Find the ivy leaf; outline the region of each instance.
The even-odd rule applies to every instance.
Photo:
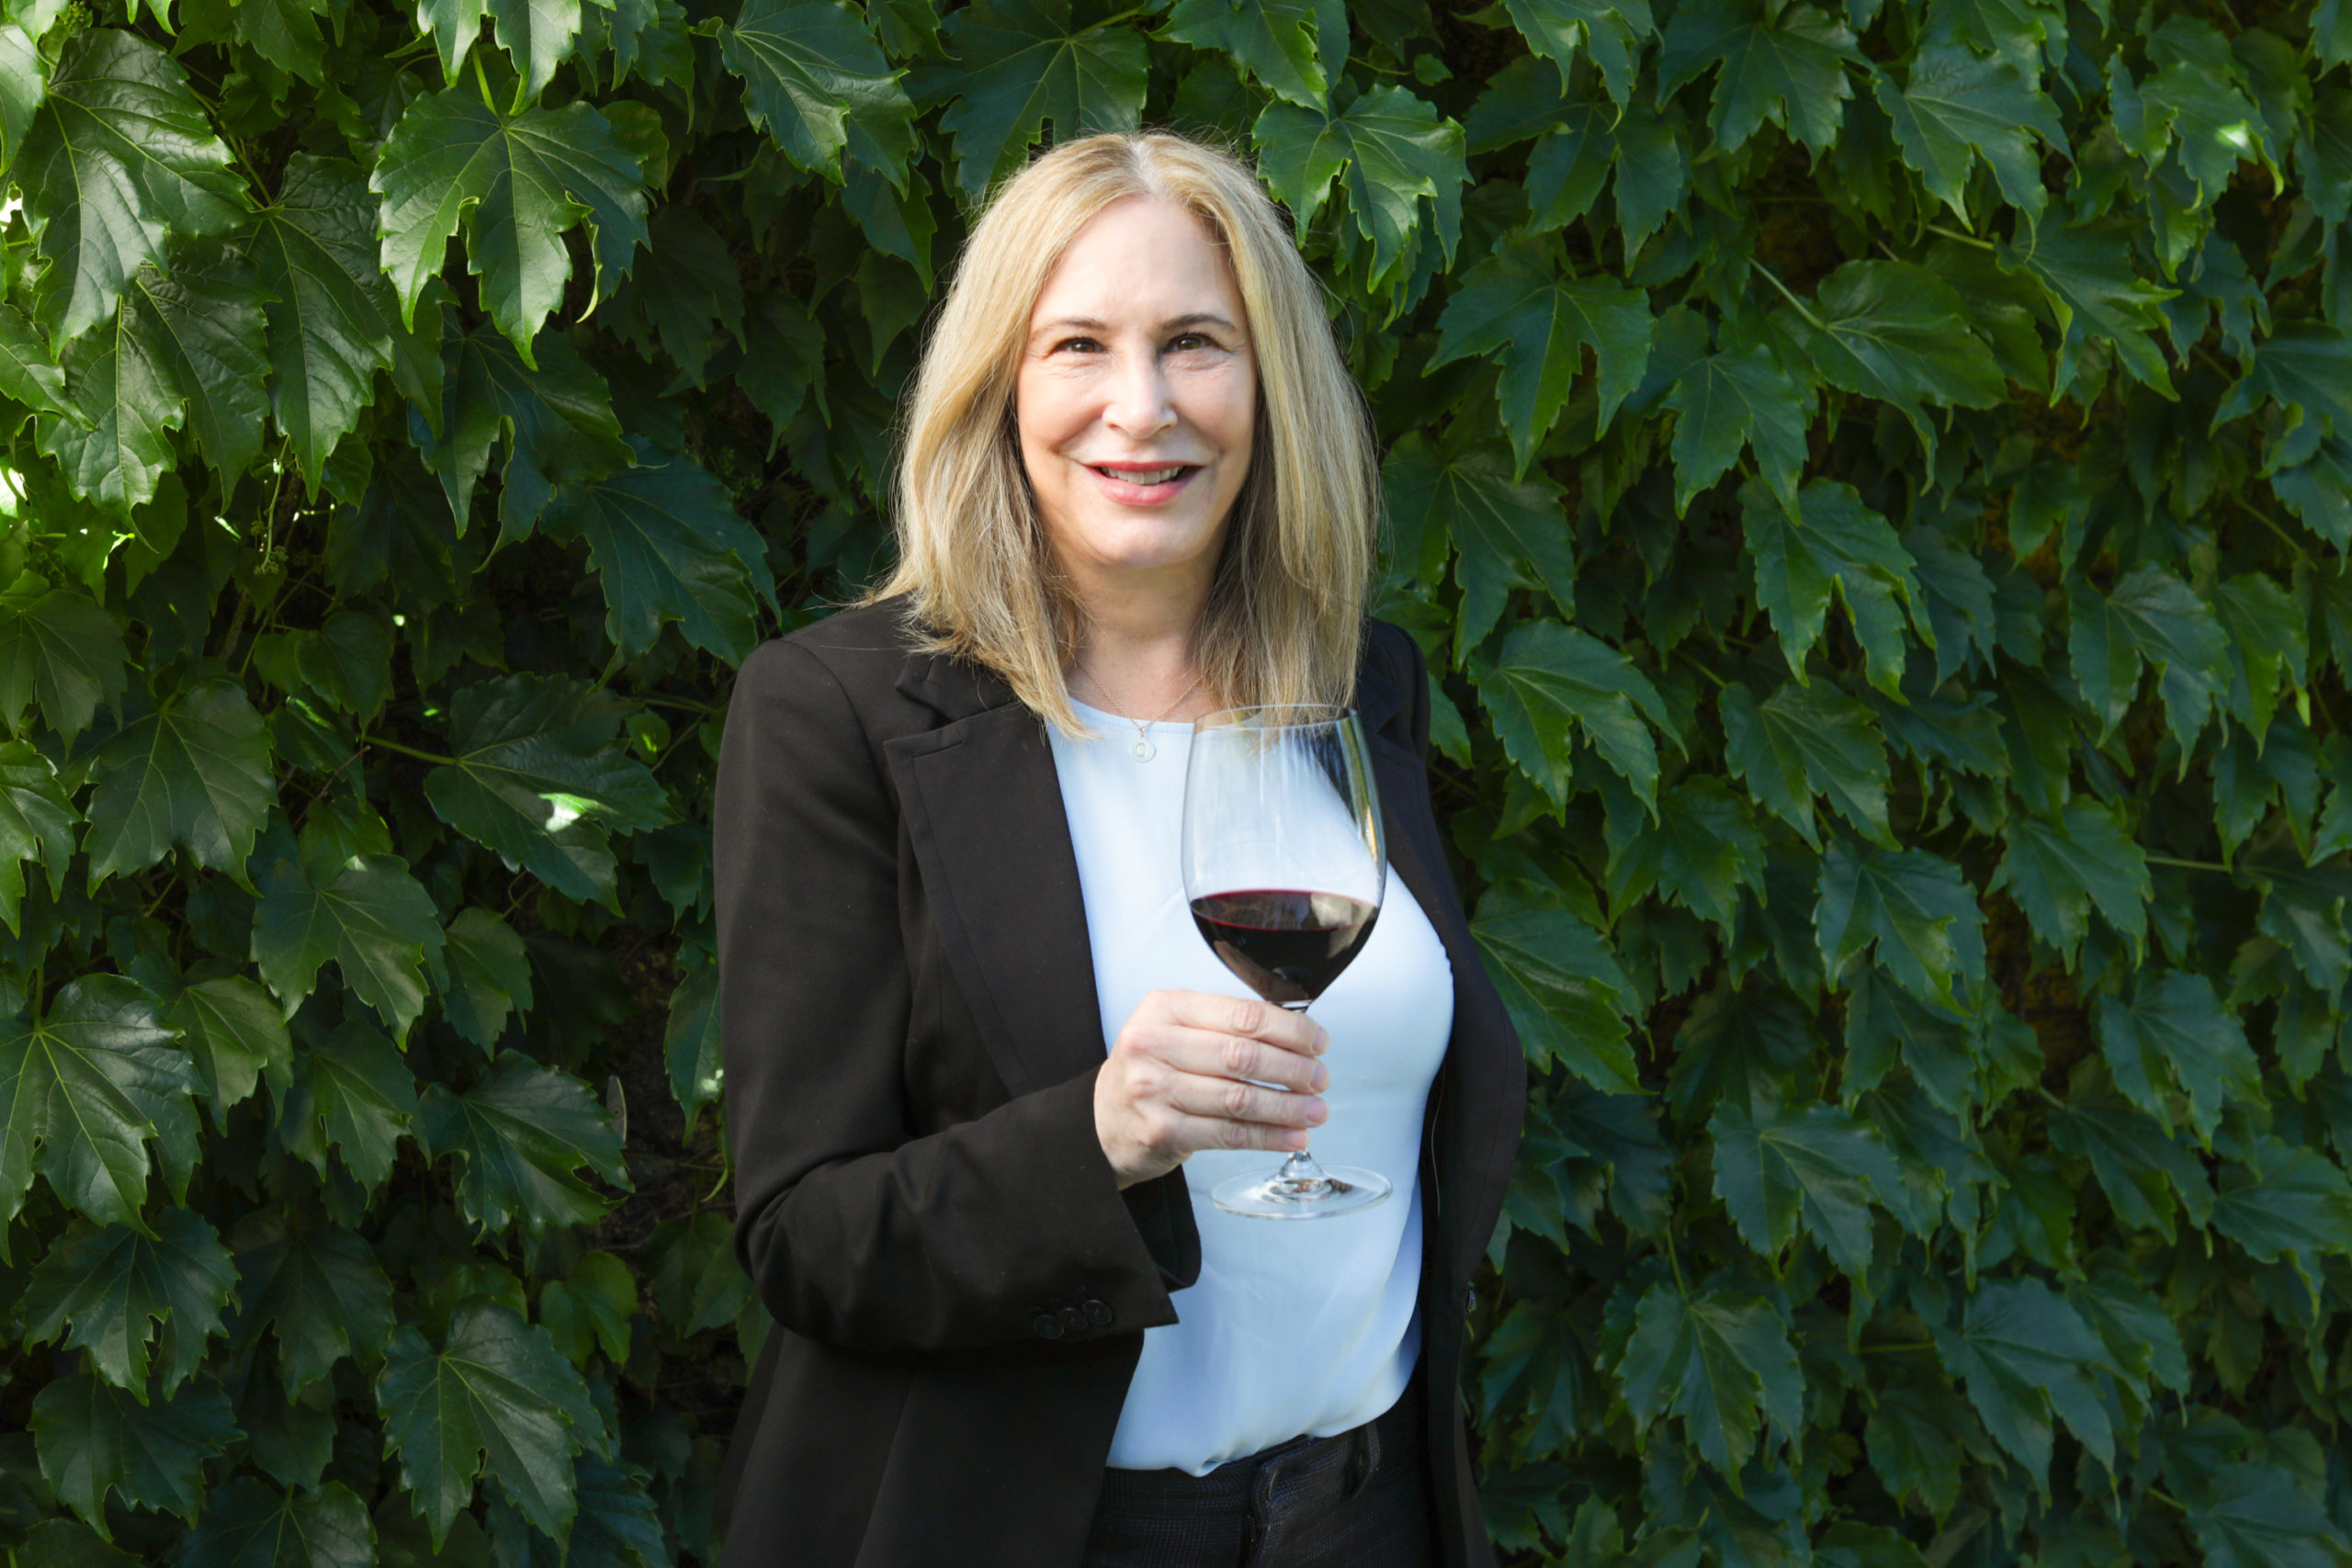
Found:
[[[753,1295],[750,1280],[735,1259],[731,1225],[725,1214],[707,1210],[689,1218],[664,1222],[647,1243],[650,1284],[665,1325],[674,1333],[691,1334],[730,1323]]]
[[[175,254],[169,272],[145,267],[131,280],[121,316],[148,342],[150,356],[168,368],[176,397],[185,401],[187,428],[201,453],[225,481],[233,482],[258,460],[269,406],[265,389],[269,366],[266,351],[263,296],[243,256],[225,249],[199,250],[191,247]]]
[[[2092,1454],[2107,1464],[2113,1455],[2112,1427],[2105,1400],[2091,1375],[2092,1368],[2122,1371],[2073,1308],[2037,1279],[1980,1284],[1969,1298],[1961,1329],[1930,1325],[1939,1355],[1948,1370],[1963,1382],[1970,1401],[1996,1442],[2024,1467],[2039,1486],[2046,1487],[2056,1419],[2063,1419]]]
[[[666,621],[675,621],[688,642],[738,664],[757,642],[754,615],[761,604],[776,609],[765,541],[736,515],[729,492],[692,459],[639,444],[639,466],[556,491],[541,525],[557,539],[584,536],[607,604],[606,634],[628,655],[650,649]]]
[[[1922,850],[1858,852],[1843,841],[1833,843],[1823,860],[1820,896],[1815,919],[1821,954],[1833,975],[1843,968],[1848,959],[1875,944],[1877,961],[1892,977],[1919,997],[1950,1004],[1955,980],[1977,981],[1984,974],[1983,919],[1973,892],[1951,863]]]
[[[544,333],[527,359],[495,331],[484,325],[459,340],[444,388],[444,434],[424,453],[441,483],[462,537],[475,489],[494,445],[504,443],[499,510],[503,544],[526,536],[560,483],[600,477],[634,461],[632,449],[622,437],[606,384],[560,335]]]
[[[833,0],[750,0],[733,25],[721,27],[722,58],[743,81],[747,113],[795,165],[839,180],[842,150],[866,168],[881,171],[903,190],[906,163],[917,149],[913,107],[858,13]]]
[[[347,1354],[371,1363],[379,1359],[395,1321],[391,1288],[368,1242],[354,1233],[318,1226],[289,1226],[265,1211],[238,1239],[244,1248],[236,1258],[239,1302],[233,1341],[241,1353],[257,1343],[266,1330],[274,1333],[284,1393],[289,1400],[325,1375]]]
[[[435,1352],[412,1325],[397,1326],[377,1389],[388,1449],[400,1459],[403,1478],[421,1507],[437,1552],[457,1514],[469,1506],[485,1468],[534,1527],[561,1538],[574,1515],[572,1457],[583,1449],[601,1454],[607,1449],[604,1426],[578,1373],[558,1354],[543,1329],[526,1324],[508,1308],[478,1296],[458,1305],[442,1349]]]
[[[660,1568],[673,1560],[655,1505],[644,1487],[645,1472],[635,1465],[618,1466],[584,1454],[577,1460],[573,1483],[578,1510],[561,1545],[518,1517],[518,1511],[498,1501],[491,1506],[492,1533],[503,1553],[515,1540],[528,1540],[527,1556],[518,1552],[514,1560],[519,1568],[577,1564],[610,1568]]]
[[[512,61],[521,79],[517,102],[536,101],[559,66],[572,56],[582,22],[582,0],[487,0],[487,8],[494,25],[496,39]]]
[[[282,1090],[290,1081],[292,1043],[277,1003],[259,985],[241,975],[216,977],[183,986],[170,998],[162,1018],[167,1026],[182,1033],[200,1076],[203,1092],[211,1104],[217,1126],[229,1108],[250,1097],[258,1077],[266,1072],[273,1086]]]
[[[379,267],[376,243],[378,202],[358,165],[347,162],[299,153],[288,161],[276,200],[257,215],[254,248],[260,285],[270,298],[266,307],[269,359],[275,378],[270,389],[270,409],[313,493],[322,489],[327,458],[356,426],[372,398],[374,376],[391,367],[397,299]]]
[[[114,703],[125,690],[123,637],[115,621],[97,603],[68,587],[51,588],[46,579],[28,570],[0,594],[0,715],[10,729],[21,732],[28,708],[37,701],[45,722],[69,744],[90,722],[99,703]]]
[[[329,9],[327,0],[246,0],[231,7],[232,25],[237,39],[277,68],[316,87],[324,85],[324,41],[319,25],[320,17]]]
[[[2051,396],[2062,396],[2072,381],[2086,346],[2096,339],[2109,344],[2134,379],[2163,391],[2169,390],[2169,378],[2160,350],[2150,333],[2163,329],[2159,306],[2177,291],[2147,285],[2133,269],[2127,237],[2114,228],[2066,227],[2052,222],[2027,231],[2022,248],[2006,240],[1996,244],[2000,269],[2030,277],[2040,286],[2063,335]]]
[[[432,900],[398,855],[365,855],[319,882],[297,861],[278,860],[262,879],[252,939],[252,954],[264,978],[289,1014],[315,987],[318,969],[330,961],[337,964],[346,987],[377,1013],[400,1038],[422,1011],[425,992],[422,970],[441,952],[444,937]]]
[[[1608,876],[1611,907],[1625,908],[1655,890],[1727,931],[1737,912],[1741,887],[1761,887],[1765,846],[1747,803],[1718,778],[1695,777],[1683,780],[1658,799],[1654,815],[1611,810],[1607,818]]]
[[[1092,132],[1135,130],[1146,94],[1146,57],[1142,35],[1114,21],[1080,28],[1073,24],[1070,0],[978,0],[948,17],[943,28],[956,59],[966,67],[935,95],[957,99],[939,123],[954,138],[959,187],[974,201],[1021,161],[1050,118],[1057,141],[1069,141]]]
[[[1391,516],[1404,537],[1422,539],[1425,562],[1439,528],[1459,554],[1455,572],[1464,591],[1463,609],[1454,627],[1457,654],[1474,646],[1494,627],[1512,587],[1542,585],[1564,612],[1573,610],[1576,564],[1563,492],[1541,470],[1518,479],[1496,444],[1434,447],[1417,432],[1397,442],[1383,465]]]
[[[2201,1163],[2162,1124],[2122,1102],[2109,1099],[2053,1107],[2049,1121],[2052,1141],[2062,1152],[2088,1159],[2094,1174],[2122,1222],[2136,1228],[2160,1231],[2169,1242],[2176,1235],[2176,1198],[2195,1228],[2203,1229],[2211,1221],[2214,1204],[2213,1189]]]
[[[2038,153],[2028,132],[2048,148],[2072,155],[2053,106],[2007,52],[1980,56],[1968,48],[1931,43],[1915,55],[1900,86],[1891,75],[1879,74],[1874,90],[1879,106],[1886,112],[1905,163],[1920,174],[1929,194],[1968,225],[1967,186],[1978,158],[1990,167],[2004,199],[2038,221],[2048,202]]]
[[[130,980],[98,974],[75,981],[56,995],[35,1021],[10,1026],[0,1036],[0,1224],[17,1216],[37,1168],[62,1201],[98,1224],[139,1227],[148,1189],[150,1137],[192,1136],[193,1118],[188,1097],[198,1085],[193,1064],[157,1020],[153,1001]]]
[[[63,874],[73,855],[78,815],[48,759],[26,740],[0,741],[0,914],[12,934],[19,934],[28,863],[45,867],[52,894],[62,892]]]
[[[1811,395],[1787,374],[1769,348],[1759,344],[1712,355],[1692,362],[1677,378],[1665,405],[1679,415],[1670,446],[1677,476],[1677,511],[1686,512],[1692,497],[1729,471],[1744,448],[1753,450],[1758,471],[1787,507],[1796,507],[1797,479],[1806,457],[1805,428],[1811,411]]]
[[[2324,1276],[2322,1258],[2352,1252],[2352,1180],[2321,1152],[2263,1134],[2236,1157],[2223,1163],[2211,1226],[2263,1263],[2290,1260],[2309,1287],[2315,1291]]]
[[[238,1436],[229,1401],[209,1377],[194,1380],[171,1398],[147,1402],[84,1372],[56,1379],[41,1389],[32,1401],[30,1426],[38,1444],[41,1472],[63,1502],[109,1540],[106,1502],[109,1490],[128,1507],[162,1510],[193,1521],[204,1503],[203,1465]]]
[[[1901,412],[1917,434],[1932,466],[1936,451],[1936,429],[1919,405],[1923,402],[1974,408],[1992,407],[2002,400],[2007,385],[1984,344],[1969,329],[1965,305],[1955,289],[1925,268],[1905,263],[1861,261],[1847,263],[1824,280],[1817,291],[1815,311],[1824,328],[1810,338],[1815,367],[1828,384],[1887,402]]]
[[[2229,698],[2230,709],[2255,737],[2267,736],[2282,686],[2301,691],[2308,679],[2310,654],[2305,626],[2308,617],[2285,590],[2268,577],[2251,572],[2236,575],[2217,585],[2214,604],[2231,643],[2235,670]]]
[[[428,1087],[422,1102],[420,1125],[431,1156],[457,1156],[462,1163],[457,1186],[459,1204],[471,1223],[493,1232],[519,1220],[534,1243],[548,1225],[591,1224],[612,1207],[576,1174],[582,1165],[623,1190],[631,1187],[619,1137],[604,1110],[578,1079],[557,1069],[539,1067],[512,1052],[501,1055],[480,1082],[461,1096],[438,1084]]]
[[[1635,995],[1605,942],[1588,925],[1565,909],[1529,909],[1479,917],[1471,930],[1530,1061],[1544,1066],[1555,1061],[1587,1082],[1611,1093],[1643,1093],[1625,1024]]]
[[[0,301],[0,393],[37,412],[78,417],[68,400],[63,372],[30,321],[17,306]],[[0,57],[5,55],[13,28],[0,26]]]
[[[329,1481],[314,1492],[277,1491],[255,1478],[244,1475],[213,1492],[208,1496],[205,1516],[186,1543],[184,1562],[191,1568],[366,1568],[378,1562],[376,1531],[361,1501],[340,1482]]]
[[[629,758],[619,738],[620,705],[582,682],[519,674],[465,688],[449,704],[454,761],[427,773],[424,792],[441,819],[572,898],[610,899],[615,894],[615,863],[606,832],[659,827],[669,818],[664,792],[642,765]]]
[[[1568,797],[1573,741],[1581,735],[1629,784],[1646,809],[1655,807],[1658,764],[1649,726],[1668,727],[1668,714],[1655,688],[1623,656],[1588,634],[1547,620],[1527,622],[1510,633],[1492,668],[1476,668],[1473,680],[1513,762],[1559,803]]]
[[[281,1101],[279,1133],[289,1151],[326,1176],[330,1147],[340,1154],[344,1166],[368,1190],[379,1186],[390,1172],[398,1138],[413,1125],[418,1107],[414,1078],[389,1038],[364,1021],[346,1021],[314,1046],[296,1052],[291,1087]]]
[[[211,679],[172,690],[158,708],[125,726],[98,750],[86,840],[91,886],[118,873],[139,872],[163,859],[175,844],[186,849],[196,863],[242,879],[244,862],[277,795],[266,730],[238,683]]]
[[[1711,127],[1723,152],[1735,152],[1769,118],[1819,156],[1838,138],[1842,103],[1852,94],[1845,65],[1864,63],[1846,26],[1804,4],[1776,10],[1757,0],[1701,0],[1678,6],[1662,37],[1657,66],[1661,93],[1670,93],[1711,67],[1720,66],[1713,91]]]
[[[1579,49],[1600,69],[1613,100],[1623,107],[1633,87],[1637,56],[1657,26],[1647,0],[1504,0],[1504,7],[1533,54],[1555,61],[1564,76]]]
[[[2352,394],[2345,390],[2345,378],[2352,375],[2352,337],[2340,329],[2316,322],[2287,322],[2256,348],[2245,374],[2228,390],[2214,412],[2213,429],[2267,405],[2278,408],[2284,416],[2279,432],[2267,446],[2266,470],[2311,461],[2330,436],[2352,438]]]
[[[1787,1324],[1767,1301],[1713,1289],[1691,1298],[1663,1282],[1648,1287],[1635,1310],[1634,1329],[1618,1366],[1628,1410],[1644,1424],[1668,1415],[1677,1417],[1698,1452],[1738,1487],[1740,1472],[1754,1450],[1765,1417],[1789,1437],[1801,1430],[1804,1382]]]
[[[50,73],[46,93],[10,174],[40,223],[40,250],[49,264],[35,313],[53,343],[62,345],[105,320],[143,265],[163,259],[166,230],[187,234],[219,233],[236,226],[245,212],[242,183],[230,170],[231,152],[216,135],[182,68],[158,47],[123,29],[101,27],[84,31],[64,47]]]
[[[1791,1098],[1795,1071],[1809,1060],[1820,1043],[1811,1016],[1782,988],[1760,982],[1736,989],[1722,984],[1700,996],[1675,1038],[1668,1096],[1676,1122],[1696,1125],[1709,1107],[1721,1100],[1746,1104],[1753,1115],[1766,1115]]]
[[[1818,480],[1805,488],[1792,509],[1753,491],[1744,498],[1743,518],[1755,570],[1757,603],[1770,614],[1790,670],[1803,681],[1806,655],[1820,639],[1833,592],[1843,605],[1863,648],[1870,682],[1891,696],[1899,696],[1905,660],[1905,618],[1922,630],[1915,561],[1885,520],[1867,506],[1849,485]]]
[[[532,1002],[531,971],[524,943],[506,922],[485,908],[470,908],[460,911],[447,929],[444,957],[450,979],[439,987],[439,997],[449,1023],[460,1035],[487,1049],[494,1047],[512,1014],[529,1011]]]
[[[1342,182],[1354,230],[1371,248],[1370,278],[1382,281],[1407,253],[1423,221],[1421,201],[1430,201],[1442,254],[1450,262],[1458,228],[1462,186],[1469,181],[1462,128],[1400,85],[1384,85],[1364,93],[1337,115],[1276,103],[1263,111],[1251,130],[1261,179],[1296,212],[1301,229],[1312,223],[1336,180]]]
[[[160,1213],[152,1236],[124,1224],[76,1230],[36,1266],[22,1302],[28,1347],[62,1338],[62,1348],[85,1350],[99,1375],[143,1403],[148,1399],[151,1340],[159,1394],[168,1397],[198,1370],[209,1338],[219,1333],[235,1275],[229,1254],[209,1224],[186,1210],[167,1209]]]
[[[2338,1568],[2352,1558],[2343,1533],[2322,1507],[2288,1472],[2275,1466],[2241,1463],[2227,1466],[2207,1483],[2200,1500],[2188,1506],[2188,1522],[2209,1568]]]
[[[689,1137],[693,1134],[701,1108],[717,1100],[723,1086],[717,965],[710,963],[690,972],[670,997],[662,1051],[674,1095],[684,1114]]]
[[[2186,750],[2228,690],[2232,675],[2229,640],[2211,609],[2180,578],[2152,563],[2130,573],[2106,597],[2079,577],[2069,584],[2069,651],[2075,683],[2102,725],[2102,738],[2112,731],[2136,695],[2143,660],[2156,666],[2168,726]]]
[[[1881,847],[1896,847],[1887,818],[1886,795],[1889,771],[1884,744],[1868,709],[1825,682],[1806,686],[1791,681],[1759,706],[1744,685],[1727,686],[1719,699],[1727,767],[1759,804],[1795,828],[1810,846],[1820,848],[1813,798],[1822,795],[1850,823]]]
[[[2135,954],[2142,951],[2146,925],[2145,908],[2154,894],[2144,855],[2111,811],[2091,800],[2079,797],[2068,803],[2058,823],[2023,817],[2013,820],[2007,833],[2006,855],[1989,887],[2009,889],[2040,938],[2072,961],[2088,930],[2088,914],[2094,906],[2130,943]]]
[[[1902,1190],[1902,1178],[1893,1159],[1869,1126],[1837,1107],[1822,1104],[1778,1110],[1759,1122],[1747,1106],[1729,1101],[1718,1105],[1707,1126],[1714,1141],[1714,1190],[1747,1244],[1768,1258],[1778,1258],[1796,1236],[1799,1222],[1843,1271],[1858,1277],[1868,1269],[1872,1250],[1871,1205],[1890,1205]]]
[[[1196,48],[1228,52],[1278,97],[1309,108],[1320,108],[1329,87],[1320,62],[1316,0],[1177,0],[1169,14],[1165,36]]]
[[[2188,1100],[2188,1122],[2208,1145],[2228,1100],[2262,1104],[2260,1070],[2235,1014],[2222,1008],[2210,982],[2203,975],[2178,971],[2138,978],[2128,996],[2103,993],[2097,1005],[2097,1022],[2101,1050],[2122,1095],[2169,1131],[2174,1124],[2169,1097],[2177,1091]]]
[[[1535,232],[1562,229],[1593,209],[1604,179],[1611,181],[1617,221],[1628,264],[1680,202],[1688,186],[1689,168],[1675,120],[1639,102],[1619,106],[1595,91],[1574,95],[1563,104],[1554,87],[1550,119],[1558,123],[1530,152],[1526,193],[1532,214],[1528,227]]]
[[[1462,278],[1440,319],[1441,335],[1430,368],[1472,355],[1499,359],[1504,367],[1497,394],[1515,457],[1514,481],[1524,476],[1537,448],[1568,400],[1571,383],[1581,369],[1583,347],[1592,348],[1599,369],[1599,425],[1604,429],[1624,398],[1641,382],[1648,359],[1652,321],[1645,293],[1602,278],[1560,278],[1558,242],[1510,241]]]
[[[589,308],[629,266],[634,250],[647,240],[647,200],[640,166],[597,109],[577,100],[554,109],[529,107],[510,118],[487,107],[468,84],[412,102],[384,144],[368,183],[381,200],[379,264],[400,295],[403,325],[411,321],[424,286],[441,271],[447,242],[464,226],[469,272],[480,280],[483,306],[528,366],[541,323],[560,300],[573,266],[562,235],[584,221],[594,265]]]

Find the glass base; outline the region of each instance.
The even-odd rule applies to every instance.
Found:
[[[1388,1179],[1369,1169],[1345,1166],[1322,1167],[1304,1154],[1293,1156],[1274,1172],[1229,1179],[1213,1190],[1213,1200],[1219,1210],[1245,1217],[1275,1220],[1326,1219],[1371,1208],[1388,1199],[1393,1190]]]

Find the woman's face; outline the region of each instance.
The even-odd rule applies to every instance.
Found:
[[[1055,556],[1082,589],[1165,581],[1200,591],[1214,571],[1227,518],[1250,463],[1257,380],[1243,305],[1225,254],[1202,221],[1178,204],[1133,197],[1105,209],[1078,232],[1035,301],[1016,382],[1015,407],[1023,460]]]

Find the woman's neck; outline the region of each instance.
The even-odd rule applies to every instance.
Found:
[[[1097,595],[1081,602],[1084,618],[1074,668],[1068,676],[1072,694],[1082,702],[1131,718],[1188,721],[1216,709],[1220,703],[1201,679],[1195,643],[1204,595],[1161,593]]]

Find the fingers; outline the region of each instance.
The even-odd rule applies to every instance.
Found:
[[[1258,1122],[1194,1116],[1168,1111],[1159,1133],[1166,1147],[1190,1152],[1202,1149],[1258,1150],[1289,1153],[1307,1146],[1308,1134],[1304,1128],[1287,1128]]]
[[[1165,1022],[1182,1028],[1254,1039],[1282,1050],[1309,1056],[1319,1055],[1329,1046],[1329,1033],[1303,1013],[1290,1011],[1261,1000],[1191,991],[1153,992],[1141,1010],[1158,1013]]]
[[[1159,1095],[1161,1103],[1176,1112],[1196,1119],[1221,1120],[1284,1128],[1310,1128],[1320,1124],[1328,1117],[1328,1104],[1316,1095],[1287,1093],[1235,1079],[1181,1073],[1173,1075]]]

